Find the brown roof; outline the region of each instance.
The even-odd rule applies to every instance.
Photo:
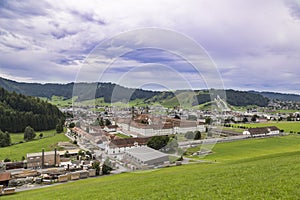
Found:
[[[275,131],[280,130],[278,127],[274,126],[269,126],[271,127],[266,127],[268,128],[272,131]]]
[[[2,172],[4,173],[0,173],[0,181],[5,181],[10,180],[11,176],[11,173],[9,172]]]
[[[119,118],[117,119],[117,123],[124,123],[134,127],[146,129],[170,129],[174,127],[196,127],[199,123],[199,125],[203,123],[200,122],[188,120],[184,120],[171,118],[157,118],[149,116],[149,115],[144,114],[137,117],[139,117],[138,119],[145,119],[147,117],[152,119],[152,124],[150,125],[142,123],[141,124],[141,120],[132,120],[128,118]]]
[[[105,126],[108,128],[118,128],[118,125],[107,125],[109,126]]]
[[[266,134],[270,132],[271,131],[275,131],[280,130],[275,126],[271,126],[269,127],[265,127],[253,128],[249,128],[248,131],[249,131],[251,135]]]
[[[138,143],[138,145],[146,145],[150,138],[149,137],[145,138],[147,137],[143,138],[132,138],[116,139],[111,141],[110,143],[110,147],[119,147],[117,148],[126,147],[130,147],[135,145],[135,143]]]

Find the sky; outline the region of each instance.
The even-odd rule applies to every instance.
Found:
[[[118,83],[128,87],[140,87],[148,89],[169,89],[222,87],[243,90],[271,91],[300,94],[300,1],[294,0],[243,0],[226,0],[222,1],[210,0],[166,0],[148,1],[144,0],[96,1],[56,0],[46,1],[30,1],[0,0],[0,76],[6,78],[22,82],[61,83],[84,81],[90,82],[95,80]],[[198,67],[193,64],[201,63]]]

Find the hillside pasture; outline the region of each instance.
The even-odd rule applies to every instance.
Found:
[[[9,158],[10,160],[14,160],[18,161],[22,159],[23,155],[26,159],[26,154],[28,153],[41,152],[42,148],[44,148],[46,152],[47,151],[54,150],[58,142],[65,141],[69,141],[69,137],[68,139],[63,133],[61,134],[57,134],[54,136],[31,141],[29,142],[25,142],[6,147],[0,148],[0,160],[4,160],[5,158]]]
[[[213,159],[226,160],[230,162],[203,163],[191,164],[183,166],[152,170],[127,173],[116,175],[83,180],[29,191],[19,192],[13,195],[0,197],[4,199],[13,199],[22,198],[23,200],[32,199],[122,199],[141,199],[145,200],[149,199],[153,200],[164,199],[266,199],[298,199],[300,195],[300,155],[299,147],[295,144],[300,142],[297,136],[282,137],[265,139],[255,139],[245,143],[241,141],[227,143],[217,144],[215,148],[216,153]],[[279,151],[280,147],[276,146],[283,146],[283,152]],[[256,147],[261,150],[255,152]],[[238,156],[240,151],[243,156]],[[231,157],[226,155],[231,153]]]

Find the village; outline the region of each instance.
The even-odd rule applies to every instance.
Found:
[[[67,128],[65,133],[71,142],[58,142],[59,149],[56,148],[52,151],[46,151],[42,148],[40,152],[28,153],[24,161],[0,163],[0,194],[8,194],[13,193],[17,190],[25,190],[39,186],[78,180],[103,175],[114,174],[139,170],[176,166],[189,163],[189,158],[184,156],[184,151],[188,148],[201,145],[204,141],[213,144],[219,142],[248,139],[248,138],[277,136],[287,134],[275,126],[249,128],[239,131],[229,128],[237,124],[254,123],[264,123],[270,121],[286,120],[290,118],[296,121],[300,120],[298,112],[292,115],[272,114],[267,114],[254,110],[242,112],[227,110],[221,114],[225,116],[223,121],[218,121],[216,115],[210,111],[193,111],[177,108],[172,111],[156,113],[157,107],[117,109],[110,107],[105,107],[102,112],[90,112],[88,108],[79,108],[73,112],[73,118],[68,118],[65,124]],[[211,151],[199,152],[195,155],[202,155],[212,153]],[[159,146],[166,137],[168,141]]]

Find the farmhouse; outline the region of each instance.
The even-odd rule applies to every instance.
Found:
[[[281,132],[280,131],[276,126],[272,126],[268,127],[252,128],[250,128],[242,133],[244,134],[242,135],[251,135],[253,137],[265,136],[272,135],[277,135]]]
[[[128,163],[134,164],[135,165],[139,168],[151,167],[163,165],[165,163],[169,161],[169,156],[166,154],[148,147],[146,146],[142,146],[140,147],[136,147],[126,150],[124,155],[123,160]]]

